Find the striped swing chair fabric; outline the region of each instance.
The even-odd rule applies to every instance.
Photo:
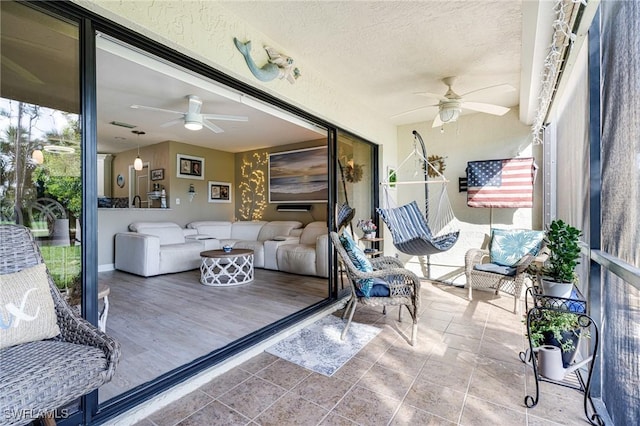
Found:
[[[389,229],[392,235],[394,246],[401,252],[412,255],[426,255],[435,254],[449,250],[457,241],[459,235],[459,231],[452,232],[434,236],[416,202],[417,201],[413,201],[408,204],[399,207],[386,209],[378,208],[376,210]]]

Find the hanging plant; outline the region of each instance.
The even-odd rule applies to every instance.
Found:
[[[429,155],[428,158],[428,163],[429,163],[427,172],[428,176],[433,178],[440,177],[444,172],[446,168],[445,159],[444,157],[436,155]]]
[[[357,164],[352,160],[347,162],[345,170],[345,178],[348,182],[355,183],[359,182],[363,176],[363,170],[362,165]]]

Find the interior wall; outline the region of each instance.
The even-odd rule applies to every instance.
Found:
[[[327,221],[327,203],[310,203],[300,202],[300,204],[311,204],[312,208],[310,212],[277,212],[277,203],[269,203],[268,183],[269,173],[269,154],[274,153],[321,146],[326,146],[327,142],[326,138],[309,141],[235,154],[235,183],[234,192],[235,212],[234,219],[241,220],[296,220],[306,224],[313,221]]]
[[[412,131],[417,130],[423,138],[428,155],[437,155],[445,157],[446,168],[444,174],[448,180],[447,193],[461,230],[459,239],[455,246],[447,252],[427,257],[412,257],[400,253],[400,257],[417,275],[464,285],[464,255],[469,248],[478,248],[482,246],[491,228],[513,228],[542,229],[542,150],[540,145],[533,146],[530,128],[519,121],[518,112],[516,107],[502,117],[479,113],[461,116],[457,122],[444,126],[444,132],[439,128],[431,128],[431,121],[398,127],[398,164],[402,162],[412,151],[414,142]],[[473,208],[466,206],[467,192],[459,192],[458,178],[466,176],[466,169],[468,161],[499,159],[534,156],[539,167],[534,192],[534,208],[506,209]],[[424,185],[399,185],[393,195],[398,206],[416,199],[423,208]],[[417,164],[410,160],[398,172],[398,180],[416,180],[414,173]],[[385,244],[385,253],[392,254],[396,251],[392,244]],[[391,237],[386,229],[385,239],[391,242]],[[430,185],[430,190],[440,190],[436,185]]]

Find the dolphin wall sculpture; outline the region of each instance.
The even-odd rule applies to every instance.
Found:
[[[286,78],[292,85],[301,74],[299,69],[293,66],[293,59],[287,56],[281,54],[268,46],[264,47],[269,57],[268,62],[261,67],[258,66],[250,55],[251,49],[251,41],[243,43],[234,37],[234,44],[244,57],[247,64],[253,75],[259,80],[265,82],[271,81],[277,78],[282,79]]]

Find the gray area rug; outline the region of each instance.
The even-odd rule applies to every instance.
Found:
[[[368,325],[352,322],[344,340],[339,339],[347,321],[333,315],[329,315],[302,329],[266,350],[266,352],[279,357],[326,376],[331,376],[377,335],[382,329]]]

